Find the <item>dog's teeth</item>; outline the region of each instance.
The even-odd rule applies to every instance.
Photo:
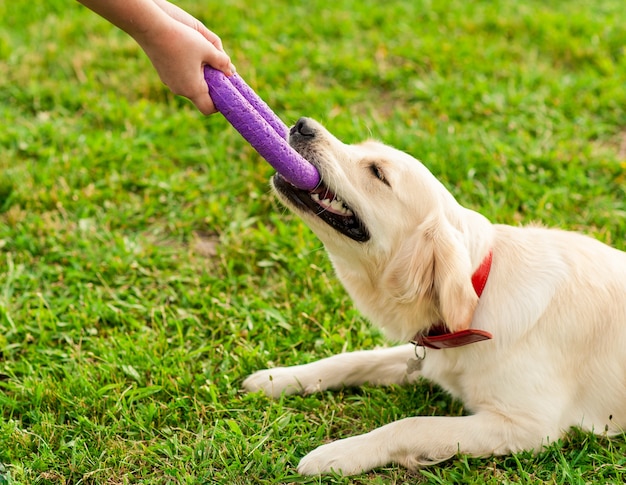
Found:
[[[351,210],[347,209],[345,205],[341,200],[336,199],[331,202],[330,206],[332,210],[338,213],[345,215],[352,215]]]
[[[328,210],[337,214],[345,216],[352,216],[353,212],[347,207],[340,197],[336,196],[333,198],[327,198],[321,199],[318,193],[313,193],[309,195],[313,200],[319,204],[323,209]]]

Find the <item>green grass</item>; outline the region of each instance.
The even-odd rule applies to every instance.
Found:
[[[354,390],[274,401],[239,391],[243,377],[268,365],[287,365],[384,343],[381,336],[358,314],[335,278],[321,245],[304,225],[274,202],[266,183],[272,171],[219,115],[203,118],[186,100],[175,98],[163,87],[143,54],[129,38],[74,2],[55,0],[0,2],[0,361],[0,475],[17,484],[387,483],[623,483],[626,478],[626,441],[573,432],[543,452],[480,460],[461,457],[414,473],[392,466],[355,478],[302,478],[294,470],[301,456],[330,439],[352,435],[413,414],[462,414],[462,405],[427,383],[408,388]],[[373,136],[421,158],[463,204],[500,223],[519,224],[537,221],[587,233],[626,250],[626,11],[622,0],[518,1],[341,0],[192,2],[178,2],[221,35],[240,73],[288,124],[305,114],[321,121],[339,137],[352,143]]]

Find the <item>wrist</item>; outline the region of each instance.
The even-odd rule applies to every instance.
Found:
[[[125,26],[121,28],[137,42],[141,45],[147,41],[152,41],[159,38],[168,27],[172,19],[151,0],[147,0],[150,6],[141,10],[140,14],[126,22]]]
[[[77,0],[82,4],[107,20],[134,38],[143,36],[167,22],[168,18],[166,13],[152,0]]]

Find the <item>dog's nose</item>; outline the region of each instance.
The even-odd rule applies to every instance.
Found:
[[[291,129],[290,132],[291,135],[298,134],[307,137],[315,137],[315,131],[313,126],[310,120],[305,117],[301,117],[297,122]]]

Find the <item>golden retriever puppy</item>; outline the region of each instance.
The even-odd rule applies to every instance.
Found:
[[[298,190],[276,174],[271,182],[281,202],[298,214],[323,242],[338,276],[360,310],[393,340],[406,343],[397,347],[341,354],[309,364],[263,370],[248,377],[243,384],[247,391],[262,390],[273,398],[285,393],[307,393],[363,384],[382,385],[411,383],[422,377],[435,382],[461,400],[472,415],[458,417],[413,417],[393,422],[370,432],[320,446],[300,460],[298,472],[308,475],[337,471],[349,476],[394,462],[411,468],[443,461],[459,453],[478,457],[539,449],[573,427],[609,434],[620,433],[626,424],[626,254],[581,234],[537,227],[514,227],[490,223],[484,216],[461,206],[423,164],[405,153],[376,142],[346,146],[315,121],[303,118],[291,129],[290,144],[319,170],[323,183],[313,191]]]

